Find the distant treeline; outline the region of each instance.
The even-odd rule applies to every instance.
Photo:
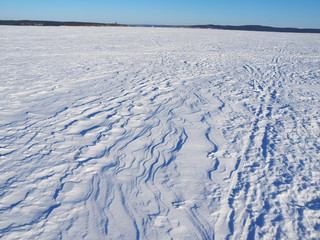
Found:
[[[5,25],[28,26],[102,26],[100,27],[107,26],[127,26],[138,27],[136,26],[145,27],[167,27],[190,28],[198,28],[209,29],[232,30],[253,31],[276,32],[281,32],[304,33],[320,33],[320,29],[313,29],[309,28],[305,29],[297,28],[284,28],[274,27],[255,25],[233,26],[225,25],[188,25],[190,26],[182,25],[138,25],[140,24],[134,25],[129,25],[114,23],[102,23],[80,22],[71,21],[69,22],[54,21],[22,20],[0,20],[0,25]]]
[[[65,21],[67,22],[55,21],[51,21],[25,20],[0,20],[0,25],[6,25],[25,26],[128,26],[116,23],[108,23],[110,24],[102,23],[80,22],[70,21],[71,22]]]
[[[230,26],[226,25],[227,26],[219,25],[193,25],[188,27],[193,28],[200,28],[213,29],[232,30],[254,31],[276,32],[283,32],[302,33],[320,33],[320,29],[310,29],[290,28],[282,28],[265,26],[255,25],[234,26]]]

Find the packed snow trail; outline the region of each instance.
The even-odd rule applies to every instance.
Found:
[[[144,28],[2,27],[0,29],[0,172],[0,239],[318,239],[320,232],[320,94],[320,34],[295,34],[184,29]]]

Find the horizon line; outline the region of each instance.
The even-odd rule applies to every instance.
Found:
[[[213,28],[225,30],[238,30],[261,31],[266,31],[287,32],[291,32],[289,31],[308,33],[304,31],[311,31],[311,33],[320,33],[320,28],[309,28],[287,27],[275,27],[271,26],[254,24],[236,25],[232,25],[212,24],[213,23],[205,24],[146,24],[140,23],[130,24],[114,22],[112,23],[99,22],[89,21],[72,21],[50,20],[30,20],[26,19],[14,20],[0,20],[0,25],[18,25],[18,23],[28,22],[40,23],[53,23],[62,24],[61,27],[64,24],[78,24],[78,26],[83,26],[86,24],[92,25],[111,26],[127,26],[156,27],[169,27],[202,28]],[[47,26],[58,26],[60,25],[44,25]],[[8,24],[10,23],[17,23],[15,24]],[[253,28],[260,28],[258,29],[251,29]]]

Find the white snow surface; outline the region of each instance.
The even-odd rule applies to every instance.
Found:
[[[320,239],[320,34],[306,34],[250,32],[191,29],[150,28],[16,27],[0,26],[0,239],[7,239],[190,239]]]

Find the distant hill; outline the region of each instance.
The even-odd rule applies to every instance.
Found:
[[[133,25],[133,24],[129,25],[114,23],[97,23],[87,22],[65,21],[49,21],[27,20],[0,20],[0,25],[5,25],[28,26],[125,26],[138,27],[136,26],[145,27],[167,27],[190,28],[197,28],[210,29],[231,30],[254,31],[277,32],[281,32],[304,33],[320,33],[320,29],[304,28],[284,28],[274,27],[255,25],[233,26],[227,25],[214,25],[210,24],[206,25],[153,25],[137,24]]]

